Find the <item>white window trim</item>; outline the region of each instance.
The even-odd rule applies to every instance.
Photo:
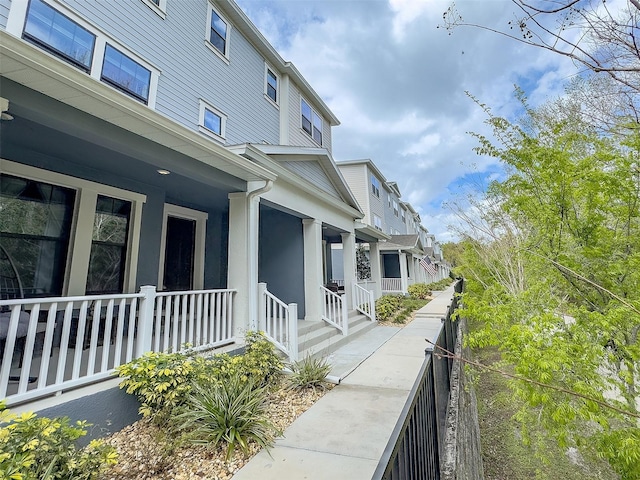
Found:
[[[159,0],[159,6],[152,0],[140,0],[145,4],[155,13],[163,19],[167,18],[166,17],[166,10],[167,0]]]
[[[281,95],[281,83],[280,76],[277,71],[265,62],[264,77],[264,97],[273,105],[277,108],[279,108],[279,106]],[[268,88],[268,72],[269,70],[275,75],[277,83],[276,96],[276,101],[274,102],[272,98],[267,94]]]
[[[136,193],[74,177],[21,164],[8,160],[0,158],[0,172],[76,190],[76,203],[74,209],[74,220],[71,227],[71,236],[69,246],[69,253],[66,268],[63,289],[64,295],[85,295],[91,247],[96,204],[98,195],[103,195],[131,202],[132,204],[129,235],[127,241],[127,251],[123,287],[123,293],[132,293],[136,286],[136,281],[143,205],[146,201],[146,195]]]
[[[108,43],[115,48],[149,70],[151,74],[147,104],[150,109],[155,109],[158,85],[161,70],[156,66],[141,57],[96,26],[90,23],[67,7],[53,0],[41,0],[46,4],[58,11],[96,36],[92,60],[89,75],[101,84],[113,89],[137,102],[142,103],[129,95],[101,80],[106,44]],[[26,19],[29,1],[20,2],[13,1],[10,9],[6,30],[18,38],[22,38],[23,30],[26,24]],[[43,53],[67,65],[65,61],[41,48],[33,46]]]
[[[166,241],[167,221],[169,216],[184,219],[196,221],[194,253],[193,278],[193,289],[199,290],[204,288],[204,273],[205,267],[204,263],[205,253],[206,231],[206,223],[208,219],[208,213],[171,204],[164,204],[163,219],[161,238],[160,262],[158,272],[158,290],[164,290],[163,280],[166,249]]]
[[[222,112],[208,102],[200,98],[200,104],[198,128],[200,132],[220,142],[224,143],[226,139],[226,129],[227,115]],[[208,129],[204,125],[205,110],[209,110],[221,118],[221,133],[219,134]]]
[[[225,16],[221,14],[219,10],[214,7],[211,2],[208,2],[206,27],[205,36],[205,45],[228,65],[230,62],[230,58],[229,54],[231,47],[231,37],[232,25]],[[226,48],[224,53],[221,52],[210,42],[211,20],[213,10],[226,24],[227,28],[225,43]]]

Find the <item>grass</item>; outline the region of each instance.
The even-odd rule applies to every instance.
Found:
[[[544,432],[534,430],[532,433],[540,433],[543,439],[539,451],[522,443],[519,424],[512,417],[521,406],[513,397],[504,377],[496,373],[486,371],[477,376],[476,388],[485,480],[515,480],[528,479],[551,480],[615,480],[620,478],[610,468],[606,462],[593,456],[588,458],[572,453],[571,457],[550,438],[544,436]],[[492,364],[499,360],[499,353],[494,349],[474,350],[474,354],[481,363]]]

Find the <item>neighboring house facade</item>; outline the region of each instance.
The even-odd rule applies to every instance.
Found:
[[[425,248],[428,234],[426,228],[421,225],[419,215],[409,203],[401,201],[401,193],[396,182],[388,181],[372,160],[368,159],[339,161],[338,166],[364,213],[363,222],[368,222],[369,226],[385,234],[378,244],[373,246],[370,251],[370,258],[372,262],[372,281],[376,296],[388,293],[396,293],[407,294],[408,286],[414,283],[429,283],[438,279],[439,274],[431,274],[431,258],[427,261]]]
[[[346,312],[355,301],[355,242],[376,243],[380,236],[362,220],[363,213],[331,157],[331,128],[340,122],[291,63],[284,61],[232,0],[132,0],[118,3],[117,10],[109,0],[0,0],[0,95],[2,102],[0,153],[0,245],[12,286],[3,295],[2,321],[6,328],[0,331],[0,398],[12,392],[14,401],[26,401],[46,393],[108,377],[116,365],[148,350],[176,350],[186,343],[205,348],[239,341],[247,329],[265,328],[282,349],[297,349],[296,320],[324,321],[347,333]],[[338,267],[347,287],[343,299],[322,288]],[[276,300],[293,331],[269,330]],[[333,267],[325,254],[332,243],[344,244],[344,264]],[[38,362],[27,357],[44,348]],[[29,371],[39,378],[37,385],[30,384]],[[87,352],[73,346],[84,342]]]

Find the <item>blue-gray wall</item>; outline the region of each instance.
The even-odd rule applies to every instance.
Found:
[[[269,291],[286,303],[298,303],[298,318],[304,318],[305,313],[304,290],[304,243],[302,222],[300,218],[260,205],[259,261],[259,282],[265,282]]]
[[[11,3],[11,0],[0,0],[0,28],[2,29],[6,28],[6,25],[10,7]]]

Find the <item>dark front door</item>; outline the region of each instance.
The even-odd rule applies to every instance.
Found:
[[[195,239],[196,221],[187,219],[169,216],[167,220],[163,285],[165,290],[173,291],[176,290],[191,290],[193,286]]]

